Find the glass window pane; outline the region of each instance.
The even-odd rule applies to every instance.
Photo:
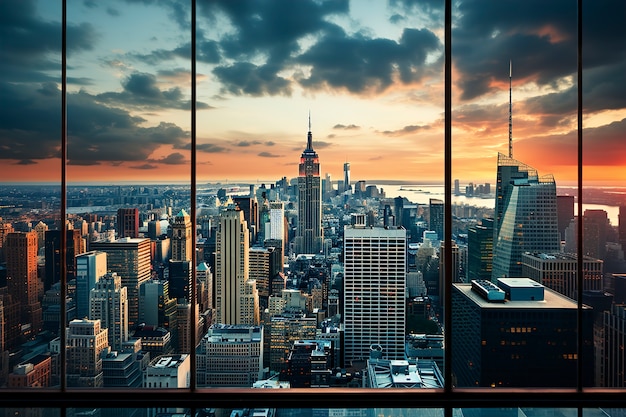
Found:
[[[623,15],[626,11],[625,5],[618,1],[605,1],[601,10],[583,2],[583,106],[583,160],[582,253],[584,257],[583,274],[583,301],[593,309],[593,352],[594,377],[592,384],[597,387],[622,388],[626,386],[626,377],[624,361],[624,346],[626,341],[624,331],[624,304],[626,300],[626,263],[623,254],[626,243],[626,209],[624,163],[624,137],[626,133],[625,106],[622,79],[625,65],[623,57],[626,47],[619,39],[626,36],[626,29],[617,22],[614,12]]]
[[[576,253],[564,252],[561,222],[569,224],[572,216],[577,177],[576,109],[576,60],[577,54],[576,1],[564,0],[544,7],[538,2],[463,2],[453,8],[452,54],[455,70],[453,81],[453,172],[454,183],[453,232],[463,266],[452,284],[452,370],[454,384],[458,387],[576,387],[577,357]]]
[[[60,158],[61,136],[61,7],[55,2],[20,2],[0,6],[3,45],[0,49],[0,101],[2,108],[0,119],[0,300],[0,386],[12,389],[59,386],[59,380],[54,368],[56,358],[47,346],[59,333],[60,319],[60,291],[59,284],[61,259],[60,234],[56,231],[61,221],[61,162]],[[11,410],[18,414],[26,415],[24,410]]]
[[[443,234],[443,212],[439,204],[431,211],[430,201],[441,201],[443,190],[442,61],[442,1],[431,5],[376,1],[348,2],[289,1],[240,3],[221,2],[199,3],[198,62],[198,219],[204,264],[197,267],[211,272],[215,284],[205,302],[214,312],[210,328],[198,347],[198,386],[250,386],[258,379],[269,386],[313,387],[336,386],[441,386],[442,344],[441,327],[436,321],[439,310],[439,243]],[[435,223],[439,231],[421,258],[423,265],[416,265],[418,246]],[[407,332],[422,335],[409,342],[409,362],[405,361]],[[392,382],[399,369],[412,377]],[[376,378],[376,368],[389,379]],[[417,373],[424,372],[421,383]]]
[[[191,298],[193,235],[189,216],[190,208],[190,11],[188,3],[120,3],[102,4],[68,1],[68,183],[66,225],[80,250],[76,250],[76,275],[68,277],[68,294],[76,313],[66,324],[67,386],[101,388],[185,388],[190,386],[190,354],[194,344],[190,339],[190,310],[194,304]]]

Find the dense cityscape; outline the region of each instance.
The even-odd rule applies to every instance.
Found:
[[[345,162],[343,180],[322,176],[310,129],[299,165],[299,177],[268,184],[199,184],[194,232],[188,185],[68,186],[66,220],[61,217],[58,185],[4,186],[1,205],[2,303],[2,385],[11,388],[60,386],[59,353],[64,345],[67,353],[67,387],[189,388],[191,371],[196,373],[198,387],[244,387],[271,388],[306,387],[435,388],[443,386],[443,270],[444,201],[424,194],[418,203],[401,196],[387,196],[383,187],[350,179],[350,163]],[[453,258],[445,261],[453,265],[452,372],[458,387],[571,387],[575,385],[577,285],[576,224],[573,195],[558,195],[555,179],[505,154],[498,154],[496,185],[466,186],[464,195],[494,198],[495,209],[465,204],[453,205]],[[584,210],[584,356],[597,358],[584,364],[585,386],[623,387],[624,303],[626,299],[625,224],[612,225],[605,210]],[[66,270],[67,295],[61,295],[61,270]],[[66,233],[66,259],[61,259],[61,233]],[[196,355],[196,370],[190,369],[190,352]],[[60,326],[66,326],[66,342],[60,341]],[[620,206],[620,219],[626,218],[626,206]],[[59,313],[64,299],[66,319]],[[542,376],[524,371],[535,368]],[[454,192],[461,193],[457,179]]]

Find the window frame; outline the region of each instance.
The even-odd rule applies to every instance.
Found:
[[[451,416],[454,408],[558,407],[576,409],[580,417],[584,408],[626,408],[626,391],[622,389],[591,388],[582,386],[582,361],[594,358],[582,358],[577,362],[578,384],[575,389],[525,389],[453,388],[451,366],[444,367],[445,386],[441,389],[372,389],[326,388],[277,390],[271,389],[197,388],[196,373],[191,372],[190,389],[79,389],[67,387],[66,378],[67,352],[62,347],[60,357],[61,389],[36,389],[36,403],[33,403],[33,390],[0,389],[0,403],[5,407],[23,408],[26,404],[44,408],[58,408],[63,416],[71,408],[157,408],[165,407],[188,408],[194,414],[195,408],[217,407],[221,408],[244,407],[317,408],[321,405],[325,408],[441,408],[444,415]],[[445,175],[444,238],[444,259],[452,259],[452,158],[452,56],[451,52],[452,0],[445,0],[444,68],[444,154]],[[67,0],[62,0],[62,34],[61,165],[61,213],[66,214],[67,205]],[[578,47],[577,51],[578,195],[577,230],[583,230],[583,200],[582,61],[582,12],[583,0],[577,0]],[[191,155],[190,173],[191,201],[196,202],[196,0],[191,0]],[[582,346],[582,300],[583,280],[582,233],[578,233],[577,277],[578,281],[578,342]],[[451,328],[451,299],[452,267],[445,261],[444,266],[445,288],[444,322],[446,330]],[[63,293],[67,291],[66,264],[61,262],[61,286]],[[65,259],[67,236],[61,233],[61,259]],[[196,206],[192,203],[190,216],[194,230],[196,226]],[[445,364],[451,364],[452,349],[446,349],[444,355]],[[451,347],[451,335],[449,331],[444,334],[444,343]],[[196,369],[196,357],[194,349],[191,355],[191,369]],[[192,340],[196,340],[196,326],[190,326]],[[192,268],[195,276],[196,254],[192,252]],[[65,326],[61,326],[61,341],[67,338]],[[191,309],[191,322],[197,321],[195,309]],[[66,317],[66,307],[64,303],[61,307],[61,317]],[[193,279],[192,294],[197,292],[196,283]]]

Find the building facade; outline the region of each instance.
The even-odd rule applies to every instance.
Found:
[[[128,307],[127,288],[121,286],[121,278],[115,273],[108,273],[100,278],[90,293],[90,308],[89,319],[94,320],[100,320],[102,328],[108,329],[108,342],[110,347],[115,350],[121,351],[126,341],[127,343],[129,337],[128,318]]]
[[[344,285],[345,343],[344,358],[346,366],[352,361],[364,360],[369,357],[371,344],[377,344],[383,347],[385,356],[389,359],[404,359],[405,321],[405,301],[407,264],[406,233],[405,229],[400,227],[393,228],[373,227],[365,226],[364,222],[357,222],[353,225],[344,227]]]

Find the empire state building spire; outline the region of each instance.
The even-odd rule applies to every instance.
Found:
[[[321,191],[320,164],[318,154],[313,150],[310,111],[309,114],[309,128],[307,136],[307,145],[300,158],[298,182],[298,218],[296,234],[296,250],[297,254],[316,254],[321,252],[323,240],[322,218]]]
[[[310,110],[309,113],[308,122],[308,126],[307,145],[306,150],[310,150],[313,151],[312,140],[311,123],[311,119]]]

